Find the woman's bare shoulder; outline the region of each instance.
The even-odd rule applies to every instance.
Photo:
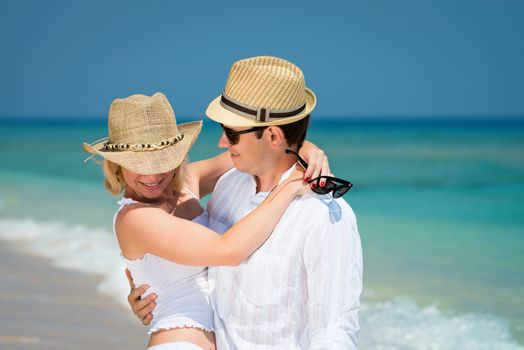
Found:
[[[167,214],[163,209],[155,206],[144,203],[135,203],[124,206],[116,217],[115,226],[118,234],[120,232],[124,233],[129,232],[143,231],[144,227],[148,227],[157,220]]]

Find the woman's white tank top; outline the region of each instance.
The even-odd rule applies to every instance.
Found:
[[[157,294],[156,305],[148,334],[161,330],[186,327],[192,327],[214,332],[213,312],[209,298],[210,292],[207,277],[207,267],[190,266],[178,264],[149,253],[146,253],[143,257],[135,260],[124,259],[136,286],[146,284],[150,286],[144,297],[152,293]],[[114,217],[114,224],[119,211],[127,205],[140,202],[127,198],[122,198],[118,203],[120,207]],[[116,234],[115,225],[113,226]]]

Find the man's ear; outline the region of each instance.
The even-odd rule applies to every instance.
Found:
[[[283,131],[280,127],[276,126],[269,126],[266,130],[267,139],[269,143],[272,148],[279,148],[282,144],[286,142],[285,136]]]

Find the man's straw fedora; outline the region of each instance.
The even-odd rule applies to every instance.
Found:
[[[315,95],[310,89],[306,87],[303,73],[296,65],[283,59],[269,56],[260,56],[237,61],[232,66],[223,94],[214,99],[209,105],[206,111],[207,116],[217,122],[228,126],[241,127],[280,125],[292,123],[305,117],[311,113],[315,107],[316,101]]]
[[[202,127],[202,121],[190,122],[177,125],[174,112],[165,95],[157,92],[152,96],[148,96],[136,94],[122,99],[115,99],[112,103],[109,111],[108,122],[109,136],[90,144],[84,143],[84,150],[95,155],[99,155],[137,174],[149,175],[162,173],[170,171],[178,167],[185,158],[189,150],[195,141]]]

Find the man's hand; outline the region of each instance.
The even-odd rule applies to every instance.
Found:
[[[128,269],[124,270],[130,286],[130,293],[128,296],[128,302],[133,312],[138,319],[146,326],[150,324],[153,318],[152,313],[156,305],[155,301],[157,296],[155,294],[151,294],[144,298],[141,298],[141,295],[145,293],[149,286],[145,285],[142,285],[137,288],[136,289],[131,275]]]

